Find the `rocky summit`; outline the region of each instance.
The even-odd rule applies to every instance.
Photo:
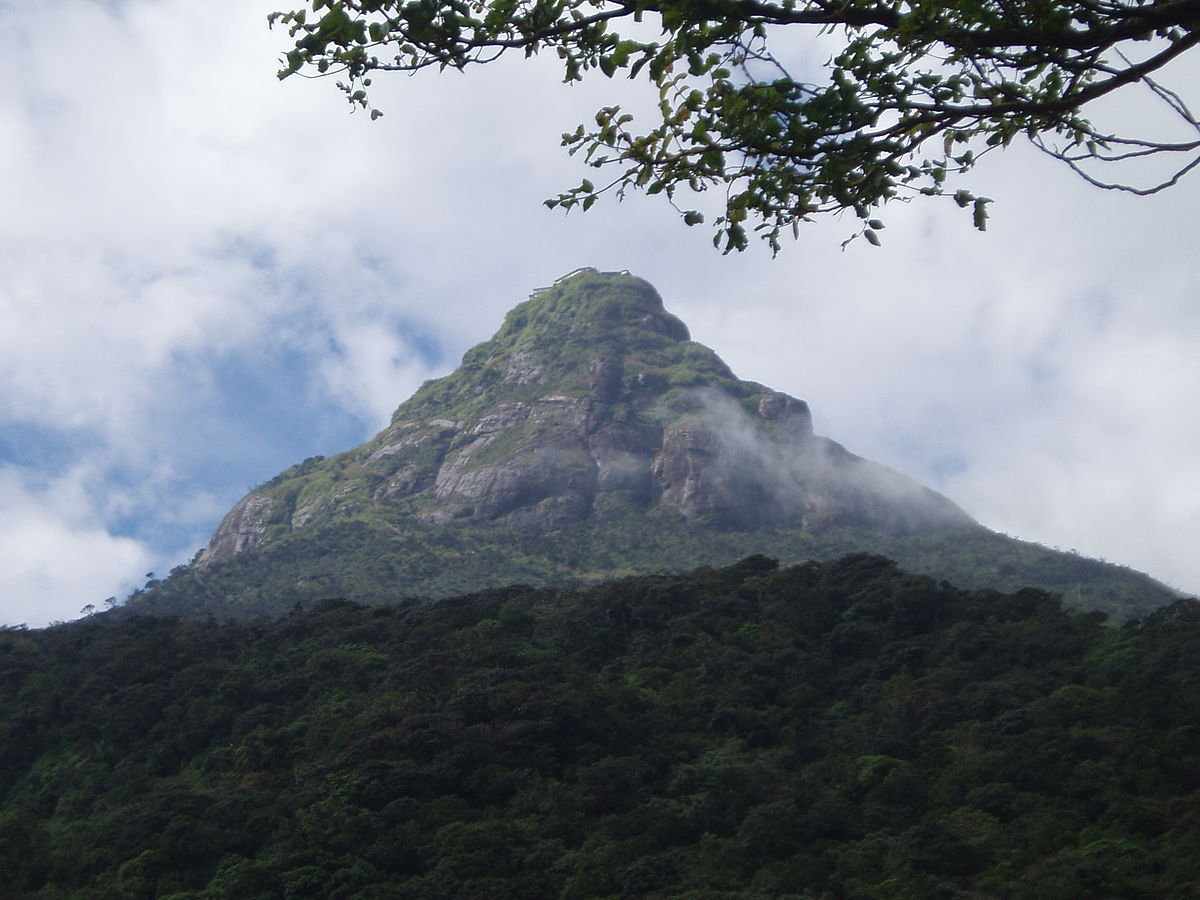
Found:
[[[794,562],[858,551],[884,553],[915,571],[970,587],[1017,588],[1028,583],[1064,592],[1073,603],[1123,616],[1170,601],[1172,593],[1138,573],[1029,545],[987,531],[946,498],[815,433],[806,402],[736,376],[712,350],[696,342],[650,284],[627,273],[586,269],[573,271],[512,309],[494,338],[468,350],[456,372],[425,384],[396,410],[390,425],[368,443],[333,457],[308,459],[250,492],[227,515],[193,565],[130,600],[131,611],[238,618],[284,614],[297,603],[332,596],[372,602],[450,595],[518,582],[542,584],[725,564],[754,552]]]
[[[512,310],[497,335],[467,352],[457,372],[426,384],[396,411],[391,425],[372,441],[336,459],[299,466],[245,497],[225,518],[200,559],[201,566],[223,561],[287,532],[332,518],[358,517],[371,508],[398,524],[414,519],[423,523],[496,522],[527,532],[552,533],[617,506],[670,509],[691,524],[747,530],[776,525],[815,531],[833,525],[863,526],[893,535],[971,522],[968,516],[947,499],[814,433],[806,402],[736,377],[712,350],[691,340],[686,325],[667,311],[652,285],[627,273],[572,272]]]

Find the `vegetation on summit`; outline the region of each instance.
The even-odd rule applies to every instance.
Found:
[[[1185,898],[1200,878],[1200,606],[1185,600],[1122,628],[1103,628],[1099,614],[1068,614],[1045,592],[968,592],[905,574],[880,557],[863,555],[783,570],[759,556],[725,569],[617,581],[586,590],[505,589],[439,602],[370,608],[330,601],[278,621],[241,624],[101,616],[42,632],[0,631],[0,882],[6,899],[111,898],[348,900],[666,898],[729,900],[848,898],[1061,897]]]
[[[923,0],[707,0],[314,0],[309,8],[270,15],[296,39],[279,76],[337,74],[351,104],[370,109],[368,91],[375,73],[468,67],[491,62],[508,52],[558,54],[568,83],[592,73],[646,80],[658,96],[658,110],[644,123],[616,104],[597,111],[594,122],[563,135],[563,145],[601,171],[599,184],[586,180],[547,204],[588,209],[603,192],[664,194],[690,226],[704,221],[684,197],[711,189],[722,194],[714,244],[742,251],[756,232],[778,252],[781,235],[820,214],[851,210],[867,240],[878,243],[878,207],[917,194],[945,196],[970,209],[976,228],[985,228],[989,199],[949,186],[950,177],[969,171],[981,156],[1022,136],[1097,186],[1149,194],[1170,186],[1200,162],[1200,126],[1182,95],[1157,79],[1161,71],[1200,42],[1198,0],[956,0],[936,3]],[[1161,136],[1113,132],[1088,120],[1099,100],[1132,90],[1168,118]],[[1161,175],[1142,185],[1124,182],[1122,165],[1161,159]],[[799,31],[810,43],[799,51],[793,39]]]

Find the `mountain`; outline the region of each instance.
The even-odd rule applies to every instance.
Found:
[[[911,569],[971,587],[1010,589],[1031,584],[1063,592],[1072,604],[1128,617],[1175,599],[1168,590],[1139,573],[1013,541],[984,529],[948,499],[815,433],[806,402],[737,377],[711,349],[693,341],[650,284],[629,274],[579,269],[512,309],[494,338],[469,350],[455,373],[427,383],[397,409],[389,426],[368,443],[333,457],[308,459],[250,492],[226,516],[195,563],[129,601],[131,611],[226,618],[284,614],[298,602],[333,596],[384,603],[410,596],[436,597],[518,582],[541,584],[726,563],[751,553],[766,553],[790,562],[862,550],[887,554]]]
[[[240,501],[217,530],[198,563],[206,567],[266,543],[285,531],[365,514],[432,524],[494,522],[527,532],[552,533],[618,506],[670,510],[690,523],[738,529],[783,526],[812,530],[835,524],[861,525],[894,534],[971,523],[970,518],[946,499],[813,434],[811,414],[805,402],[737,378],[712,350],[690,340],[687,326],[668,312],[650,284],[631,276],[579,270],[514,309],[493,339],[470,350],[454,375],[426,384],[396,411],[391,426],[350,454],[290,471]]]

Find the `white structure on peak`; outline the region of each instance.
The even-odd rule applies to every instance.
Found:
[[[553,286],[558,286],[572,278],[584,273],[596,273],[597,269],[593,267],[580,267],[560,277],[553,282]]]
[[[529,299],[532,299],[558,286],[579,275],[586,273],[591,273],[595,274],[599,272],[595,267],[585,266],[571,271],[555,280],[551,286],[537,288],[529,294]],[[632,274],[627,268],[622,270],[605,272],[599,274],[609,275],[628,276]]]

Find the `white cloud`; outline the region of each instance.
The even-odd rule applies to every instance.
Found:
[[[377,324],[361,323],[340,328],[337,337],[338,353],[323,360],[322,374],[333,395],[372,424],[374,428],[381,429],[389,422],[399,398],[405,398],[412,394],[421,383],[433,374],[425,365],[411,361],[414,356],[397,334]]]
[[[991,527],[1144,569],[1187,590],[1200,588],[1200,573],[1188,544],[1200,514],[1200,461],[1194,453],[1200,421],[1188,412],[1200,383],[1194,348],[1200,333],[1200,312],[1193,297],[1200,269],[1179,223],[1197,198],[1197,184],[1186,182],[1168,197],[1140,200],[1094,191],[1026,154],[1014,153],[989,168],[986,193],[1004,200],[984,236],[926,204],[891,217],[882,251],[853,247],[844,254],[786,261],[780,272],[746,279],[757,286],[732,307],[712,306],[700,321],[737,370],[811,400],[818,428],[854,449],[939,487]]]
[[[200,253],[184,267],[159,268],[156,260],[134,257],[117,261],[99,252],[76,252],[43,244],[30,252],[0,252],[4,265],[0,280],[0,313],[15,326],[0,332],[0,374],[11,388],[0,400],[0,415],[65,428],[97,428],[114,440],[136,428],[166,380],[177,380],[182,359],[207,347],[229,345],[254,337],[260,309],[251,314],[247,294],[258,278],[243,264]]]
[[[918,203],[888,211],[884,248],[839,247],[851,223],[812,225],[773,262],[763,248],[721,258],[703,228],[688,229],[655,197],[601,203],[585,215],[546,211],[540,201],[577,182],[586,171],[557,147],[559,136],[615,97],[634,104],[621,80],[562,86],[554,59],[516,60],[467,73],[376,79],[380,122],[353,115],[331,83],[273,77],[287,35],[264,27],[271,2],[131,0],[118,4],[65,1],[0,6],[10,48],[0,64],[0,380],[0,429],[43,428],[87,474],[86,484],[28,453],[5,477],[6,497],[44,539],[11,565],[33,573],[57,535],[81,582],[110,583],[120,560],[137,579],[144,554],[174,553],[252,481],[327,447],[315,442],[366,437],[423,378],[448,370],[467,346],[492,334],[506,310],[533,289],[580,265],[631,270],[656,284],[671,307],[739,373],[810,400],[819,429],[860,453],[942,488],[988,525],[1142,567],[1187,587],[1200,587],[1188,540],[1198,522],[1195,416],[1198,270],[1189,236],[1197,184],[1143,201],[1095,192],[1028,152],[995,157],[970,184],[995,199],[990,232],[980,236],[954,204]]]
[[[106,597],[123,597],[155,558],[153,551],[133,539],[111,536],[97,516],[94,500],[85,486],[86,474],[79,470],[54,479],[6,465],[0,468],[0,563],[0,595],[3,599],[3,618],[6,623],[42,627],[52,622],[77,618],[88,604],[102,610]]]

